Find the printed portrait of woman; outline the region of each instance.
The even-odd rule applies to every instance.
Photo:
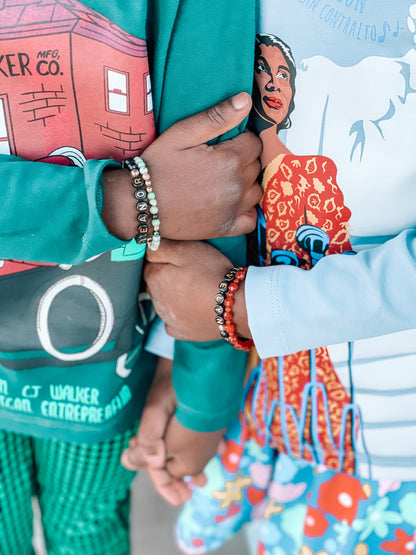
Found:
[[[257,35],[254,73],[252,126],[263,142],[261,182],[264,194],[260,205],[257,237],[260,265],[289,264],[309,271],[324,255],[352,252],[349,240],[348,223],[351,213],[344,203],[343,194],[336,181],[337,169],[335,163],[329,158],[318,154],[296,155],[279,139],[279,132],[291,126],[291,115],[295,108],[295,90],[296,68],[290,47],[277,37],[269,34]],[[350,397],[335,372],[326,347],[261,361],[258,370],[257,388],[247,397],[246,412],[249,422],[253,417],[253,412],[266,433],[266,421],[271,421],[271,435],[273,444],[280,451],[324,463],[331,469],[353,472],[353,435],[357,437],[359,424],[352,408]],[[331,412],[332,427],[329,416]]]
[[[284,42],[272,35],[257,35],[256,39],[253,93],[253,127],[263,142],[262,164],[264,168],[278,153],[289,152],[278,137],[279,130],[289,128],[291,124],[290,115],[294,109],[296,69],[290,48]]]

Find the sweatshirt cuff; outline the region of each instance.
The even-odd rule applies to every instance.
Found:
[[[227,427],[234,422],[238,415],[241,405],[241,398],[233,404],[227,407],[227,409],[213,414],[211,412],[203,413],[201,411],[193,410],[189,407],[178,403],[178,406],[175,415],[180,424],[185,427],[200,432],[214,432]]]
[[[217,340],[208,342],[196,342],[176,341],[172,375],[172,380],[178,402],[176,417],[183,426],[196,431],[205,432],[215,431],[228,427],[236,418],[241,405],[243,389],[247,363],[247,353],[235,349],[223,340]]]
[[[260,267],[250,266],[248,270],[245,282],[245,295],[249,327],[257,350],[261,358],[267,358],[273,356],[277,356],[281,353],[287,352],[288,348],[285,340],[281,323],[280,288],[280,281],[282,266],[276,266]]]
[[[119,239],[110,234],[101,218],[101,214],[104,201],[103,176],[103,171],[108,168],[116,168],[121,166],[113,160],[92,160],[87,161],[83,168],[87,188],[88,216],[81,249],[78,256],[74,261],[75,264],[81,263],[93,256],[110,250],[124,246],[126,242]]]

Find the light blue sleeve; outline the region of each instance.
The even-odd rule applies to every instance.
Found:
[[[309,272],[292,266],[250,267],[246,279],[245,290],[249,324],[256,347],[262,358],[284,355],[307,349],[377,336],[416,328],[416,228],[404,232],[380,246],[362,251],[355,255],[338,254],[324,257]]]
[[[146,351],[150,352],[155,355],[173,360],[175,339],[166,332],[166,331],[164,322],[158,317],[157,317],[150,330],[146,342],[145,347]]]

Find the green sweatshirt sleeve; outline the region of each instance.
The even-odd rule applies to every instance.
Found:
[[[78,264],[98,254],[126,244],[109,234],[100,217],[100,195],[102,172],[106,167],[117,166],[113,160],[88,160],[83,168],[62,166],[38,162],[30,162],[14,156],[0,155],[0,247],[0,258],[42,262]]]
[[[109,234],[100,217],[102,198],[102,171],[108,167],[117,166],[113,160],[89,160],[82,168],[27,161],[14,156],[0,155],[0,259],[15,259],[38,262],[77,264],[109,250],[121,247],[126,243]],[[134,1],[84,0],[84,3],[127,31],[138,37],[145,37],[147,0]]]
[[[244,90],[251,92],[254,59],[246,53],[254,52],[255,26],[255,0],[209,0],[160,0],[152,4],[150,15],[153,59],[153,88],[158,131],[162,132],[173,123],[200,111]],[[176,342],[173,372],[173,381],[178,400],[177,418],[186,427],[200,431],[214,431],[228,426],[234,420],[240,404],[246,366],[246,355],[230,346],[222,340],[213,342],[201,343]],[[234,264],[243,264],[245,259],[245,237],[209,241],[231,259]],[[230,133],[221,139],[229,138],[243,128]]]

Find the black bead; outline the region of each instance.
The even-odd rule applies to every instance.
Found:
[[[218,325],[224,325],[225,323],[224,317],[223,319],[220,315],[216,316],[215,320]]]
[[[140,224],[137,229],[138,233],[139,234],[143,234],[147,236],[148,232],[149,229],[147,225],[146,225]]]
[[[139,213],[139,214],[137,218],[138,222],[144,224],[148,224],[149,218],[147,214],[148,213],[142,212],[144,213]]]
[[[226,274],[225,273],[224,280],[228,282],[232,282],[235,278],[235,274],[234,272],[230,272]]]
[[[225,299],[224,295],[221,293],[217,293],[216,297],[215,298],[215,299],[218,305],[219,304],[223,304],[223,303]]]
[[[227,332],[223,331],[221,331],[220,334],[223,338],[227,339],[229,336]]]
[[[216,313],[217,314],[221,316],[223,314],[224,310],[223,306],[217,304],[216,306],[215,304],[214,310]]]
[[[147,233],[146,235],[138,234],[135,238],[136,243],[140,245],[146,244],[147,242]]]
[[[220,283],[218,287],[220,291],[227,291],[228,287],[228,283],[224,281]]]
[[[148,205],[145,201],[139,201],[136,205],[136,207],[139,212],[143,212],[147,211]]]
[[[146,198],[147,194],[145,190],[143,189],[139,188],[135,190],[134,194],[137,200],[143,200]]]
[[[141,177],[137,177],[132,179],[132,185],[135,187],[142,187],[144,183],[144,181]]]

